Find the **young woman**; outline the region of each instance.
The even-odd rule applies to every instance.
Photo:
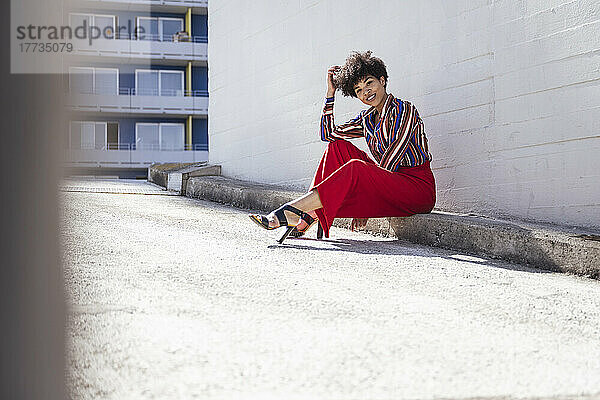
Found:
[[[371,55],[371,51],[351,53],[343,66],[331,66],[327,72],[327,93],[320,126],[321,140],[329,142],[318,167],[309,190],[306,194],[265,215],[250,215],[251,219],[265,229],[275,229],[282,226],[288,227],[279,242],[283,242],[288,235],[301,236],[318,218],[319,228],[318,237],[321,238],[321,228],[329,238],[329,229],[335,217],[352,217],[351,229],[364,227],[369,217],[401,217],[421,213],[429,213],[433,208],[436,200],[435,181],[430,166],[431,157],[421,118],[415,106],[386,92],[388,77],[385,65],[382,60]],[[341,125],[334,125],[333,107],[336,88],[340,89],[343,95],[355,97],[370,108],[361,111],[356,117]],[[364,137],[374,159],[345,139]]]

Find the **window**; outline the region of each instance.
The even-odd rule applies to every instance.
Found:
[[[70,21],[70,27],[74,30],[78,27],[86,25],[88,28],[92,26],[99,28],[101,32],[100,39],[115,39],[116,37],[115,33],[116,17],[111,15],[84,14],[82,13],[69,13]]]
[[[138,37],[139,40],[164,41],[173,41],[175,33],[183,31],[183,18],[150,17],[137,17]]]
[[[183,96],[184,76],[183,71],[155,70],[136,70],[136,94],[139,95],[154,96],[158,95],[163,96]]]
[[[70,79],[69,84],[71,92],[81,94],[93,94],[116,95],[118,94],[119,77],[118,69],[108,68],[78,67],[70,67],[69,72]]]
[[[178,123],[136,123],[136,150],[184,150],[184,124]]]
[[[71,121],[70,128],[70,149],[89,149],[102,150],[110,148],[118,147],[118,123],[110,122],[80,121]]]

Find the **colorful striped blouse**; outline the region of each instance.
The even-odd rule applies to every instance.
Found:
[[[375,123],[377,112],[375,107],[363,110],[353,119],[341,125],[335,125],[333,113],[334,97],[326,98],[321,121],[321,140],[330,142],[338,139],[364,137],[375,159],[380,166],[390,171],[395,171],[400,167],[418,166],[432,159],[428,149],[428,143],[425,134],[422,121],[415,106],[409,102],[398,99],[389,93],[383,106],[381,118]]]

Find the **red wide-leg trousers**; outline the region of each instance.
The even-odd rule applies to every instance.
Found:
[[[435,182],[429,161],[417,167],[402,167],[395,173],[381,167],[364,152],[346,140],[336,140],[329,143],[317,169],[310,189],[316,188],[323,206],[315,211],[323,228],[325,236],[329,238],[329,229],[335,217],[358,218],[383,217],[401,217],[421,213],[428,213],[433,209],[436,199]]]

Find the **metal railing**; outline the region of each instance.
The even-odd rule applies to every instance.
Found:
[[[65,150],[65,155],[64,162],[69,165],[88,166],[127,167],[135,166],[137,167],[144,166],[144,167],[156,162],[190,162],[207,161],[209,152],[207,144],[197,144],[178,146],[174,149],[171,145],[167,147],[156,144],[147,146],[130,143],[110,143],[106,145],[96,146],[88,143],[82,147],[76,148],[72,147]]]
[[[209,93],[208,90],[191,90],[193,91],[170,89],[161,89],[163,90],[153,89],[119,88],[118,91],[113,87],[97,87],[93,89],[84,91],[76,91],[74,88],[69,91],[70,94],[85,95],[104,95],[111,96],[109,95],[117,96],[115,95],[124,96],[158,96],[175,97],[179,96],[184,97],[208,97]]]
[[[130,32],[121,32],[120,39],[110,38],[99,39],[95,40],[91,43],[87,40],[83,39],[73,39],[74,44],[73,53],[75,55],[114,57],[143,58],[177,60],[188,60],[207,61],[208,52],[207,36],[196,36],[192,37],[187,41],[175,41],[171,38],[157,35],[149,35],[146,40],[139,40],[135,35]]]
[[[127,88],[119,88],[119,95],[144,96],[180,96],[203,97],[208,97],[208,90],[192,90],[192,91],[172,89],[161,89],[159,94],[159,89]]]
[[[199,35],[195,36],[191,36],[165,35],[140,33],[136,35],[135,33],[115,33],[115,39],[120,40],[134,40],[145,41],[164,42],[183,43],[187,42],[198,43],[208,43],[208,36],[203,36]]]
[[[83,144],[79,147],[71,147],[70,150],[87,150],[110,151],[115,151],[119,150],[124,151],[208,151],[208,144],[185,144],[181,147],[166,146],[158,144],[148,144],[126,143],[107,143],[106,145],[98,146],[90,144]]]

